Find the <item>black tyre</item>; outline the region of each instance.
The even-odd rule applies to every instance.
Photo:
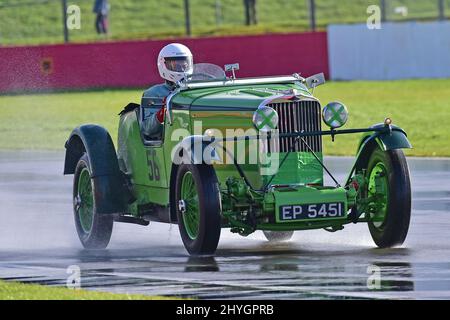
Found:
[[[88,249],[103,249],[107,247],[111,237],[113,225],[113,219],[111,215],[103,215],[97,214],[94,197],[95,191],[91,178],[91,170],[88,155],[85,153],[79,160],[75,170],[73,189],[73,200],[75,224],[79,238],[83,246]]]
[[[220,192],[216,175],[213,167],[205,164],[198,165],[184,164],[178,168],[175,187],[175,202],[179,228],[183,243],[187,251],[193,255],[205,255],[214,254],[219,241],[221,229],[221,207]]]
[[[267,231],[265,230],[263,231],[264,235],[269,242],[278,242],[289,241],[292,237],[294,233],[294,231]]]
[[[365,196],[370,199],[369,210],[369,215],[370,219],[368,223],[369,229],[372,237],[377,246],[381,248],[393,247],[402,244],[406,238],[409,228],[411,212],[411,190],[408,166],[404,154],[402,150],[390,150],[385,152],[376,147],[370,156],[367,168],[368,184],[365,191]]]

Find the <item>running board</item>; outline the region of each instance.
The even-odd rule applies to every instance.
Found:
[[[115,222],[128,223],[141,225],[146,226],[148,226],[150,222],[146,220],[139,218],[138,218],[131,216],[117,216],[113,218]]]

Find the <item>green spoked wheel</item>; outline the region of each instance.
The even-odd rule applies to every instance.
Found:
[[[406,238],[409,229],[411,210],[411,192],[409,172],[405,156],[401,150],[395,150],[383,151],[376,147],[372,152],[368,164],[366,176],[367,178],[367,186],[365,192],[368,202],[366,215],[369,220],[368,224],[371,235],[375,243],[382,248],[391,247],[402,244]]]
[[[387,209],[389,198],[389,189],[388,172],[383,162],[380,161],[376,163],[370,172],[368,183],[368,196],[373,199],[370,210],[370,219],[374,228],[381,232],[385,226],[386,220]]]
[[[188,252],[193,255],[202,255],[213,254],[217,247],[220,236],[221,226],[221,207],[220,192],[216,175],[213,167],[205,164],[199,165],[183,164],[178,168],[175,186],[175,200],[177,217],[181,236],[185,247]]]
[[[75,223],[79,238],[83,246],[88,249],[102,249],[107,247],[111,237],[113,224],[113,220],[111,216],[97,214],[94,197],[95,189],[91,177],[91,172],[88,155],[84,154],[79,160],[75,171],[73,193],[73,203]]]
[[[78,193],[75,198],[75,207],[78,212],[78,217],[80,221],[80,225],[85,233],[89,233],[92,227],[94,211],[92,185],[89,172],[86,166],[81,171],[78,182]]]
[[[192,173],[189,171],[184,174],[182,179],[181,186],[181,199],[179,205],[182,211],[183,224],[190,239],[194,240],[198,237],[199,229],[200,212],[199,203],[199,199],[194,179]]]

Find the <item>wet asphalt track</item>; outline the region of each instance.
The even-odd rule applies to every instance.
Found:
[[[321,230],[297,232],[291,242],[279,244],[268,244],[259,231],[246,239],[223,230],[216,257],[190,258],[186,253],[181,242],[177,226],[152,223],[147,227],[116,223],[109,249],[95,252],[83,250],[78,240],[73,222],[71,203],[72,177],[62,177],[63,153],[0,152],[0,278],[51,285],[66,285],[68,266],[76,265],[81,268],[81,286],[86,289],[159,295],[196,297],[204,299],[306,299],[365,298],[450,299],[450,160],[409,159],[413,186],[413,214],[409,235],[404,247],[386,250],[375,249],[366,225],[350,225],[340,232],[331,234]],[[350,158],[328,158],[327,162],[342,180],[350,165]],[[376,284],[378,269],[380,277],[380,289],[367,287],[368,278],[375,270],[375,275],[368,283]]]

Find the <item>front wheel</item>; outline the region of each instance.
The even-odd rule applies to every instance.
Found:
[[[411,190],[408,166],[404,154],[402,150],[390,150],[385,152],[377,148],[372,153],[369,160],[367,170],[367,185],[365,189],[365,195],[368,201],[368,206],[366,215],[369,219],[368,225],[372,237],[377,246],[381,248],[391,247],[402,244],[406,238],[409,229],[411,210]]]
[[[85,153],[80,159],[77,164],[74,176],[73,195],[73,201],[75,224],[79,238],[83,246],[88,249],[103,249],[107,247],[111,237],[113,225],[113,218],[109,215],[102,215],[97,213],[96,207],[94,199],[95,188],[91,178],[91,169],[88,156]]]
[[[216,175],[213,167],[205,164],[198,165],[188,164],[183,164],[178,168],[175,189],[176,211],[180,233],[185,247],[188,252],[193,255],[200,255],[213,254],[216,250],[219,241],[221,229],[221,204],[219,187]]]

